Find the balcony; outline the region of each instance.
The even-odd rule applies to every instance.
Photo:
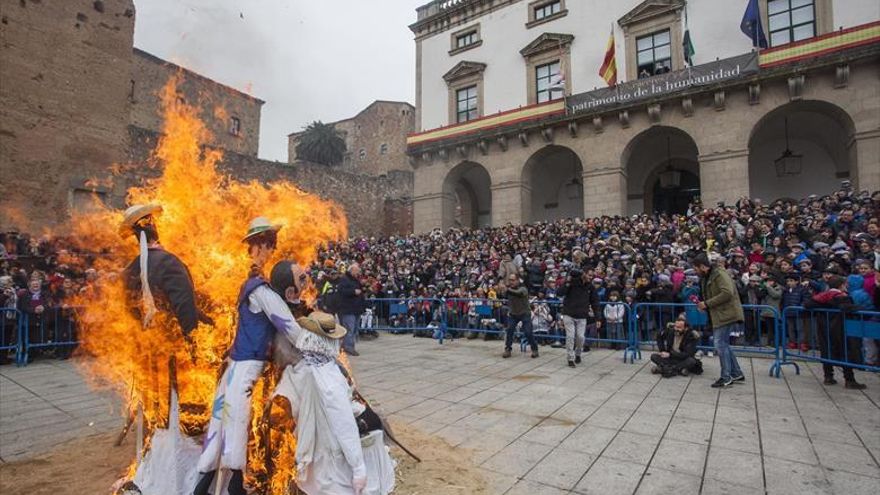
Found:
[[[480,0],[435,0],[418,8],[417,9],[417,22],[419,22],[433,16],[462,6],[469,3],[475,3]]]

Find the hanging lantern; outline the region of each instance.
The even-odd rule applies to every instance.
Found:
[[[790,149],[789,143],[788,126],[788,121],[786,116],[785,121],[785,134],[786,148],[783,152],[780,157],[774,160],[774,164],[777,177],[782,177],[799,175],[802,170],[803,155],[793,153]]]
[[[659,177],[660,187],[666,189],[671,189],[679,187],[681,182],[681,172],[672,168],[671,161],[672,160],[671,153],[670,137],[667,135],[667,165],[666,170],[660,172]]]
[[[681,172],[670,168],[659,174],[659,180],[661,188],[671,189],[679,187],[681,182]]]

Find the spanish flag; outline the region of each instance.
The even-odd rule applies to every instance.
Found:
[[[612,28],[605,55],[604,60],[599,70],[599,74],[609,86],[613,86],[617,84],[617,73],[615,53],[615,47],[613,27]]]

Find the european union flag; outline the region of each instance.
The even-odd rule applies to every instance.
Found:
[[[753,45],[762,48],[767,48],[768,44],[762,27],[758,0],[749,0],[749,1],[740,26],[743,33],[750,37]]]

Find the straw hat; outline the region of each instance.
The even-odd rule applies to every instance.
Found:
[[[119,233],[122,235],[127,235],[132,230],[139,220],[147,216],[157,214],[162,212],[162,206],[158,204],[146,204],[142,205],[134,205],[128,208],[124,213],[124,217],[119,227]]]
[[[339,325],[333,315],[319,311],[314,311],[309,316],[297,318],[297,323],[304,329],[318,335],[332,339],[341,339],[346,335],[347,329],[341,325]]]
[[[281,229],[282,225],[278,224],[271,224],[267,218],[261,216],[255,218],[250,222],[246,236],[242,240],[243,242],[252,237],[261,233],[269,231],[274,231],[276,232]]]

